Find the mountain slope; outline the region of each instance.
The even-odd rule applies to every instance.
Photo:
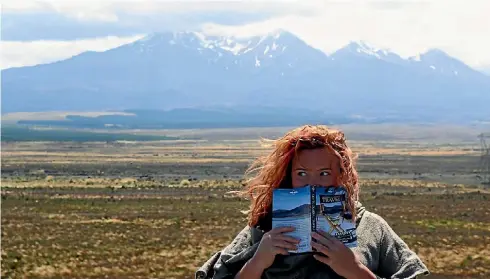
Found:
[[[476,71],[439,50],[432,50],[415,58],[403,59],[395,53],[370,46],[364,42],[353,42],[329,56],[311,47],[292,34],[284,31],[278,31],[267,36],[244,39],[207,36],[196,32],[162,33],[152,34],[138,41],[103,52],[87,52],[63,61],[37,66],[2,70],[2,111],[7,112],[24,111],[81,110],[168,109],[172,108],[204,106],[251,106],[264,105],[282,107],[312,108],[339,115],[351,114],[373,116],[396,114],[409,117],[414,114],[440,117],[445,115],[453,117],[479,119],[485,116],[487,109],[484,104],[490,101],[490,77]]]

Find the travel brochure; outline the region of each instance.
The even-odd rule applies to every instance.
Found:
[[[287,226],[294,226],[296,231],[285,233],[300,240],[297,250],[288,252],[293,253],[303,253],[314,252],[311,245],[311,232],[316,232],[320,230],[327,232],[341,241],[347,246],[351,248],[357,246],[357,241],[356,226],[352,219],[352,214],[347,208],[346,204],[347,196],[347,192],[345,188],[341,186],[337,186],[325,187],[308,185],[300,188],[286,189],[275,189],[273,192],[273,201],[272,228]]]

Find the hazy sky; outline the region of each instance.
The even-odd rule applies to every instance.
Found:
[[[490,0],[442,0],[408,1],[394,0],[310,1],[275,0],[225,1],[185,0],[178,1],[152,0],[125,1],[107,0],[102,1],[80,0],[50,1],[2,0],[2,68],[34,64],[63,59],[87,50],[105,50],[135,40],[148,33],[161,31],[202,30],[210,34],[248,36],[262,34],[280,28],[285,29],[297,35],[311,45],[328,53],[335,51],[351,41],[362,40],[379,47],[390,49],[405,57],[416,55],[430,48],[438,48],[476,68],[490,68]]]
[[[288,191],[279,191],[274,194],[274,201],[273,199],[274,206],[274,210],[280,209],[285,210],[290,210],[299,206],[303,204],[307,204],[310,202],[310,198],[309,191],[307,191],[307,188],[300,188],[296,190],[297,195],[288,193],[294,189],[288,189]]]

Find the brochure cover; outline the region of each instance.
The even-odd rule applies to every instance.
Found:
[[[301,240],[296,251],[289,251],[292,253],[302,253],[313,252],[311,245],[311,232],[321,230],[329,233],[341,241],[348,247],[353,247],[357,246],[357,237],[355,224],[352,220],[352,214],[347,210],[346,203],[347,192],[344,187],[340,186],[336,187],[332,186],[330,187],[312,186],[308,185],[300,188],[288,189],[275,189],[273,192],[272,228],[287,226],[292,226],[296,228],[295,231],[286,234]]]

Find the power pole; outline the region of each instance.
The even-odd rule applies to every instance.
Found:
[[[480,138],[481,148],[481,152],[480,167],[479,171],[481,180],[483,185],[489,185],[490,187],[490,143],[488,144],[487,145],[486,138],[490,139],[490,134],[485,134],[483,133],[478,136]]]

